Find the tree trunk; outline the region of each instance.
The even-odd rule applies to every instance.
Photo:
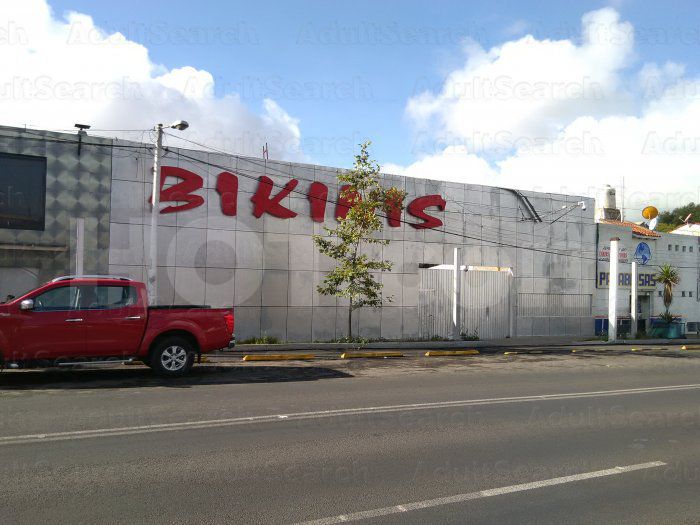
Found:
[[[352,321],[353,303],[351,298],[350,302],[348,314],[348,339],[351,343],[352,341]]]

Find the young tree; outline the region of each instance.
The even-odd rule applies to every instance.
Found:
[[[336,228],[323,227],[330,238],[314,234],[313,239],[320,252],[337,261],[337,266],[327,275],[317,289],[321,294],[345,298],[349,300],[348,317],[348,337],[352,342],[352,311],[365,306],[377,308],[381,306],[382,300],[381,294],[382,286],[371,272],[382,272],[391,270],[393,263],[382,259],[372,259],[362,251],[363,245],[388,245],[388,240],[377,238],[376,234],[382,229],[382,218],[390,214],[394,216],[403,208],[405,192],[396,188],[383,188],[380,184],[380,166],[370,158],[368,150],[370,142],[366,142],[360,145],[362,151],[356,156],[353,169],[338,176],[342,188],[339,201],[348,208],[345,216],[338,217],[338,224]]]

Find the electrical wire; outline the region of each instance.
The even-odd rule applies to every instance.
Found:
[[[513,248],[559,256],[577,258],[583,260],[597,261],[598,257],[588,257],[581,255],[550,250],[508,243],[501,241],[493,240],[482,237],[476,237],[456,232],[450,231],[444,228],[432,228],[431,231],[433,231],[468,239],[483,242],[500,246]],[[232,168],[228,166],[224,166],[187,155],[179,151],[175,152],[175,154],[192,162],[198,163],[226,171]],[[240,175],[253,180],[258,180],[259,176],[249,175],[242,172],[245,170],[236,169],[236,174]],[[289,192],[294,193],[308,199],[307,195],[298,190],[294,189]],[[400,223],[413,226],[417,224],[402,219],[398,219]],[[680,269],[697,269],[697,266],[675,266]],[[247,161],[260,166],[255,160],[247,158]],[[388,216],[378,213],[377,216],[383,218],[388,218]],[[632,264],[624,261],[619,264]],[[286,178],[289,174],[281,172]],[[299,179],[304,180],[308,181],[308,179]]]
[[[561,255],[569,257],[577,257],[582,259],[597,260],[597,258],[591,258],[565,253],[526,247],[510,244],[483,238],[483,236],[479,238],[467,236],[456,232],[452,232],[445,229],[433,229],[433,231],[440,231],[446,234],[453,235],[458,235],[463,237],[508,247],[512,247],[525,249],[529,249],[535,251],[539,251],[556,255]],[[217,153],[228,155],[232,155],[232,154],[211,146],[207,145],[179,136],[166,133],[168,136],[191,143],[200,147],[208,149]],[[578,204],[571,205],[571,209],[566,211],[554,220],[546,225],[551,225],[575,209]],[[582,241],[578,243],[583,251],[583,244],[597,247],[597,243],[586,243]],[[206,164],[210,164],[209,163],[200,159],[191,158],[190,160]],[[296,177],[297,179],[306,181],[307,182],[314,182],[304,178]],[[542,215],[554,214],[560,210],[555,210]],[[288,174],[275,169],[283,176],[288,177]],[[222,169],[228,169],[230,168],[215,165],[214,167]],[[565,242],[565,239],[551,239],[555,241]],[[414,224],[401,219],[399,221],[408,224]],[[490,228],[494,231],[498,231],[500,235],[503,231]],[[255,160],[248,159],[249,162],[256,164]],[[266,165],[262,166],[258,166],[268,169]],[[292,191],[292,193],[301,193],[297,191]],[[489,228],[482,225],[481,228]],[[243,170],[237,170],[238,173]],[[622,263],[626,265],[631,263]],[[517,235],[517,231],[513,233]],[[533,238],[535,235],[533,231]]]
[[[582,255],[568,253],[536,248],[537,247],[522,246],[505,242],[467,235],[462,233],[455,232],[442,228],[432,228],[431,231],[468,239],[487,243],[505,247],[518,248],[530,251],[544,253],[554,255],[595,261],[596,257],[586,257]],[[205,161],[185,154],[181,152],[176,152],[177,155],[191,161],[226,171],[232,168]],[[247,178],[257,180],[258,177],[249,175],[241,172],[243,170],[237,169],[236,173]],[[397,220],[404,224],[414,226],[418,224],[401,219]],[[297,190],[293,190],[289,193],[295,193],[308,198],[307,195]],[[378,213],[377,216],[383,218],[388,218],[388,216]]]
[[[207,148],[216,153],[232,156],[236,156],[235,155],[213,147],[179,136],[164,132],[167,136],[188,142],[203,148]],[[268,171],[274,171],[286,178],[290,175],[275,168],[271,168],[266,164],[258,164],[254,159],[246,158],[249,163],[257,165],[264,171],[256,172],[264,175]],[[498,235],[504,235],[503,229],[488,227],[490,226],[479,225],[473,221],[469,221],[475,226],[485,230],[489,230]],[[502,215],[492,215],[480,214],[470,211],[471,215],[490,218],[502,218]],[[578,243],[583,250],[583,245],[596,246],[596,243],[591,243],[580,241]],[[312,183],[315,181],[296,176],[297,180]],[[465,205],[456,201],[447,201],[459,205],[464,211]],[[567,239],[551,238],[551,240],[559,242],[567,242]],[[542,215],[557,213],[562,210],[555,210]],[[516,210],[520,210],[521,208],[515,208],[507,207],[507,209]],[[517,232],[507,232],[512,234],[516,236]],[[299,193],[306,196],[297,191],[291,193]],[[535,232],[533,232],[533,237],[535,236]],[[220,168],[223,169],[231,169],[229,168]],[[204,162],[200,159],[197,160]]]
[[[432,228],[431,231],[504,247],[512,248],[558,256],[576,258],[582,260],[596,261],[598,257],[587,257],[583,255],[556,251],[521,245],[480,237],[472,236],[457,232],[450,231],[444,228]],[[30,130],[24,130],[20,133],[31,133],[37,137],[22,137],[6,135],[0,135],[0,138],[9,138],[40,141],[52,143],[58,143],[79,144],[78,140],[50,138]],[[87,142],[83,140],[81,145],[136,151],[152,151],[153,146],[145,144],[132,145],[126,144],[116,145],[112,144]],[[172,151],[177,156],[185,158],[191,161],[226,171],[232,168],[205,161],[185,154],[179,151]],[[259,177],[245,174],[237,169],[237,174],[257,181]],[[220,150],[191,141],[194,144],[214,150],[213,151],[229,155],[229,154]],[[418,224],[402,219],[398,219],[400,223],[413,226]],[[680,269],[697,269],[697,266],[675,266]],[[293,190],[289,193],[297,193],[308,199],[308,195],[297,190]],[[250,162],[264,168],[253,159],[246,158]],[[285,177],[290,176],[286,173],[276,170]],[[163,148],[167,153],[171,152],[170,148]],[[377,214],[381,218],[389,218],[385,215]],[[620,264],[632,264],[629,262],[620,262]],[[308,179],[300,179],[308,182]],[[168,136],[173,136],[167,133]]]

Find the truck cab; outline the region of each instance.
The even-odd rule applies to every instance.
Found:
[[[195,355],[230,346],[233,339],[233,310],[228,308],[213,309],[206,306],[188,305],[148,306],[145,284],[122,277],[102,276],[68,276],[58,278],[0,306],[0,356],[5,363],[71,364],[81,360],[141,360],[164,375],[179,375],[190,370]]]

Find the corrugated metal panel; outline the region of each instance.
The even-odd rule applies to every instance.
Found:
[[[449,337],[452,331],[451,312],[452,299],[451,294],[453,276],[452,271],[429,269],[420,269],[419,307],[419,335],[421,339],[429,339],[434,336]]]
[[[468,271],[462,273],[461,285],[461,319],[462,331],[466,333],[477,333],[480,339],[491,339],[508,337],[510,330],[510,289],[512,281],[512,276],[509,272],[495,271]]]
[[[509,272],[485,271],[469,271],[461,273],[461,303],[459,311],[463,333],[477,333],[480,339],[489,339],[507,337],[510,331],[510,295],[512,276]],[[452,336],[452,296],[453,274],[452,270],[421,269],[420,274],[419,307],[419,335],[423,340],[436,336],[447,338]]]
[[[519,302],[518,305],[518,315],[521,317],[584,317],[592,315],[592,295],[588,294],[548,294],[522,293],[518,295]]]

